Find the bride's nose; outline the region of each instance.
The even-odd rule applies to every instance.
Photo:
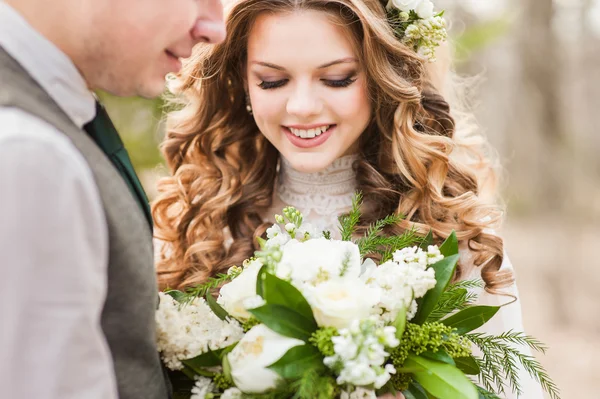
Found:
[[[323,102],[315,91],[308,85],[306,86],[299,86],[293,91],[288,100],[286,109],[289,114],[302,118],[304,118],[317,115],[321,113],[323,109]]]

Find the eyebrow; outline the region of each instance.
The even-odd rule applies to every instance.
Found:
[[[344,58],[329,62],[318,67],[316,68],[319,69],[324,69],[334,65],[345,63],[349,63],[358,62],[357,58],[349,57],[348,58]],[[282,71],[285,71],[285,68],[281,66],[274,64],[266,62],[258,61],[253,61],[252,64],[255,64]]]

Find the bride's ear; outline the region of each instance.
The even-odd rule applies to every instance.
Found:
[[[447,79],[452,63],[452,51],[451,46],[447,40],[438,46],[435,53],[436,61],[434,62],[427,62],[426,67],[427,74],[429,79],[433,85],[442,96],[446,97],[446,87]]]

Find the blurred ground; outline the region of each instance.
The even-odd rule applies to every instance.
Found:
[[[575,225],[570,221],[550,216],[531,218],[509,219],[504,229],[504,236],[507,250],[516,269],[526,331],[546,343],[550,348],[545,356],[538,357],[561,390],[562,399],[596,398],[600,397],[597,391],[600,384],[600,370],[595,361],[600,357],[600,271],[597,251],[600,238],[600,226],[587,225]]]

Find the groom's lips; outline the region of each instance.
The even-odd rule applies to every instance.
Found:
[[[168,60],[169,70],[171,72],[177,72],[182,68],[182,64],[178,56],[172,52],[168,50],[164,50]]]

